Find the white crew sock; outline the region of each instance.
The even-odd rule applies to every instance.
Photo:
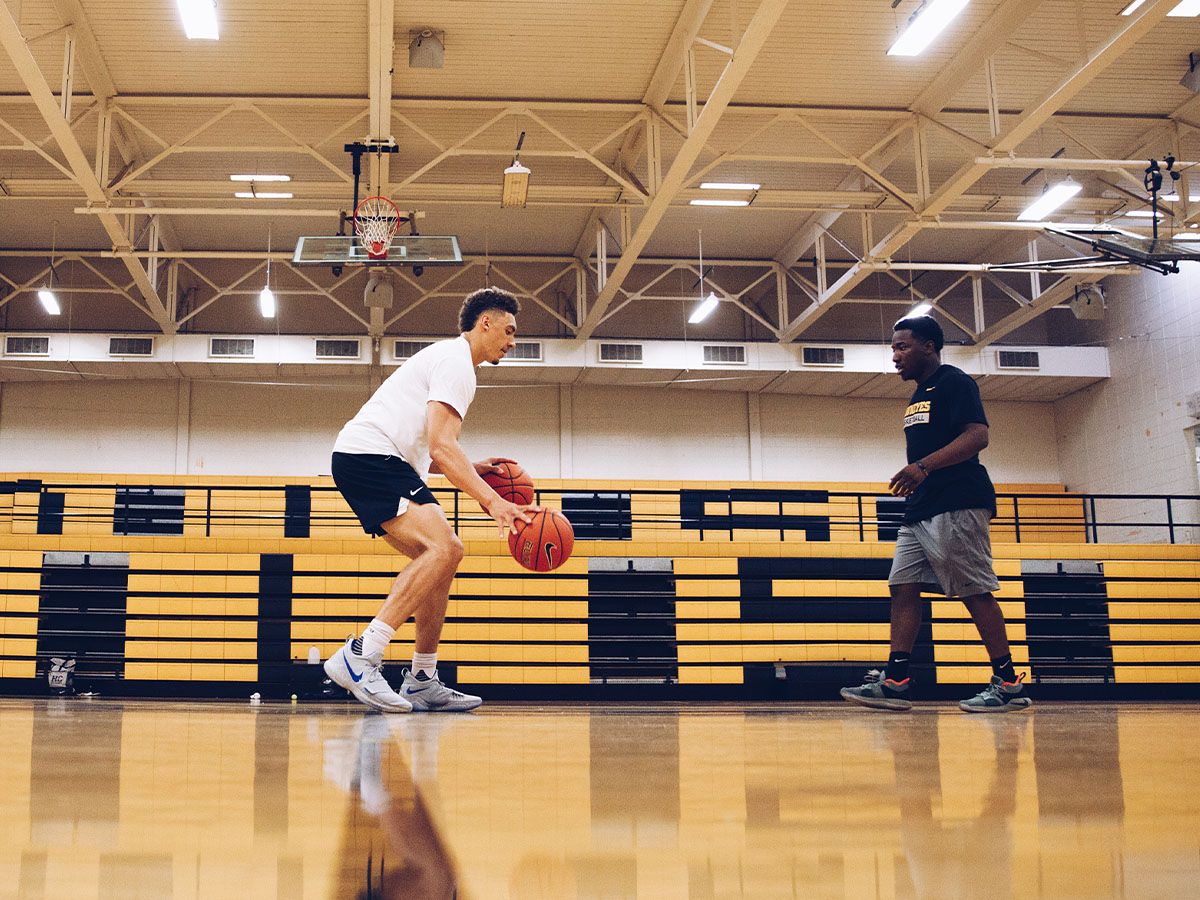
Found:
[[[436,677],[437,657],[437,653],[424,653],[414,652],[412,664],[412,671],[413,675],[424,674],[431,679]]]
[[[396,631],[379,618],[374,618],[364,631],[361,638],[362,653],[363,657],[370,657],[376,654],[382,654]]]

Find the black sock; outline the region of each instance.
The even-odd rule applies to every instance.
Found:
[[[1012,683],[1016,681],[1017,677],[1014,668],[1011,653],[1000,657],[992,658],[991,663],[994,675],[998,676],[1006,683]]]
[[[891,652],[886,667],[886,675],[891,681],[901,682],[908,678],[908,671],[910,659],[910,653]]]

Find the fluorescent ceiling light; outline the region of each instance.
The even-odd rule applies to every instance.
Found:
[[[705,190],[725,190],[748,191],[756,191],[761,188],[761,184],[749,183],[734,183],[712,182],[705,182],[700,184],[700,189]]]
[[[1200,16],[1200,0],[1181,0],[1167,15],[1171,17],[1191,17]],[[1130,16],[1145,3],[1145,0],[1134,0],[1122,11],[1121,15],[1126,16]]]
[[[740,207],[745,207],[750,205],[750,200],[720,199],[693,199],[689,201],[690,205],[701,206]]]
[[[502,189],[502,207],[522,208],[527,205],[529,182],[531,170],[515,159],[513,163],[504,170]]]
[[[1025,208],[1018,217],[1018,221],[1040,221],[1059,208],[1068,200],[1078,194],[1082,188],[1080,184],[1069,178],[1052,186]]]
[[[708,318],[711,314],[718,306],[720,301],[714,292],[710,292],[706,298],[699,304],[688,319],[688,324],[697,324]]]
[[[265,318],[274,318],[276,311],[276,300],[274,295],[269,286],[263,288],[259,295],[259,304],[261,315]]]
[[[287,182],[291,181],[291,176],[280,174],[233,174],[229,176],[230,181],[245,182]]]
[[[908,26],[887,52],[889,56],[916,56],[923,52],[929,45],[967,5],[970,0],[929,0],[910,21]]]
[[[1196,233],[1177,234],[1172,240],[1181,241],[1200,241],[1200,234]]]
[[[235,197],[241,199],[292,199],[294,195],[288,192],[263,192],[250,191],[246,192],[236,192]]]
[[[926,315],[931,312],[933,308],[931,304],[927,303],[921,303],[916,306],[906,314],[906,317],[917,317]]]
[[[176,0],[182,18],[185,32],[188,39],[198,39],[215,40],[219,39],[216,4],[214,0]]]
[[[1177,202],[1181,199],[1180,195],[1177,193],[1163,194],[1159,197],[1160,201],[1173,202]],[[1188,198],[1190,202],[1200,202],[1200,194],[1189,194]]]
[[[1122,214],[1127,217],[1146,218],[1157,218],[1161,219],[1163,217],[1162,213],[1156,214],[1150,210],[1133,210]]]
[[[51,315],[59,315],[61,312],[61,307],[56,295],[49,289],[46,288],[38,290],[37,295],[41,304],[47,313]]]

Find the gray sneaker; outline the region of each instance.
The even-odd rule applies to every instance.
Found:
[[[910,698],[911,678],[907,678],[900,683],[887,678],[886,671],[870,670],[864,679],[862,686],[841,688],[840,694],[843,699],[868,707],[898,711],[910,710],[913,706]]]
[[[438,711],[459,712],[472,710],[480,706],[483,702],[480,697],[466,694],[448,687],[442,683],[438,677],[430,678],[424,675],[414,675],[409,669],[405,669],[401,691],[404,699],[411,703],[414,711]]]
[[[324,670],[331,680],[349,692],[358,700],[369,707],[385,712],[409,712],[414,708],[409,701],[395,692],[384,677],[382,670],[382,653],[372,657],[365,657],[354,652],[354,636],[324,663]]]
[[[988,686],[976,696],[960,702],[960,708],[967,712],[988,713],[999,713],[1023,710],[1031,707],[1032,701],[1024,692],[1023,673],[1015,683],[1005,683],[1000,676],[993,675]]]

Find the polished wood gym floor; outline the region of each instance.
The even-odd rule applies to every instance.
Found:
[[[842,705],[487,705],[476,714],[379,716],[349,705],[140,702],[75,698],[0,702],[0,897],[59,898],[524,898],[915,897],[1182,898],[1200,894],[1200,704],[1041,703],[1030,713],[975,717],[934,703],[908,714],[875,713]]]

